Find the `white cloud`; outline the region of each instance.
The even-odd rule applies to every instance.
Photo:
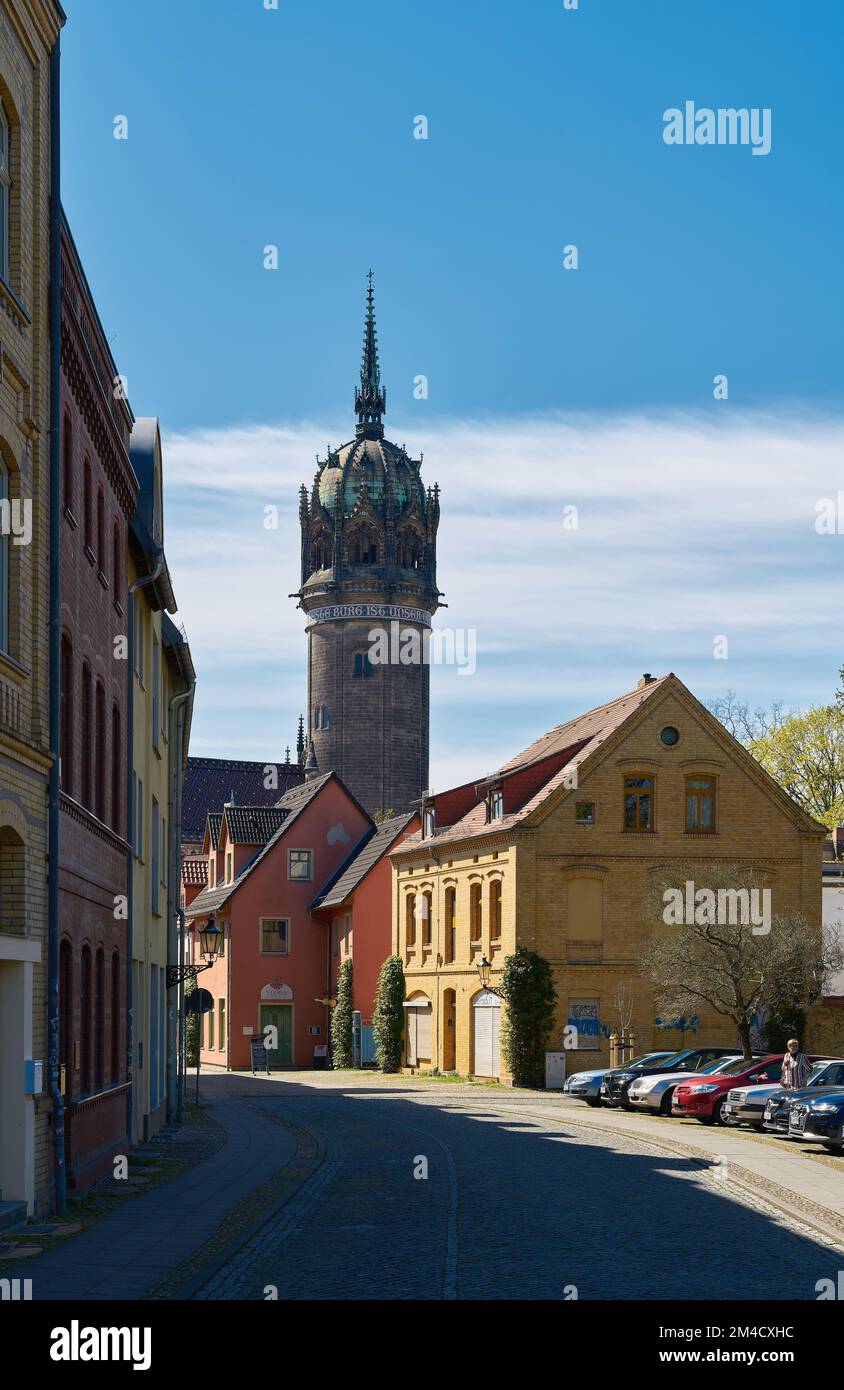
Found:
[[[844,418],[814,414],[744,415],[716,406],[707,416],[516,418],[433,422],[422,441],[396,427],[390,433],[415,453],[424,448],[423,480],[443,490],[437,575],[447,603],[436,622],[477,631],[478,670],[471,678],[441,668],[433,672],[432,781],[441,786],[495,765],[540,731],[536,719],[552,724],[631,687],[642,670],[675,670],[701,697],[732,686],[753,700],[781,698],[787,705],[830,699],[841,658],[830,627],[810,619],[834,610],[844,539],[815,533],[816,503],[844,488]],[[200,680],[194,728],[197,752],[271,757],[292,740],[307,681],[304,620],[289,595],[299,584],[298,487],[313,482],[316,455],[349,435],[306,424],[169,435],[165,440],[166,552]],[[713,638],[729,637],[729,661],[713,660]],[[264,529],[266,505],[278,507],[278,530]],[[563,525],[567,505],[578,507],[578,530]],[[458,716],[437,720],[437,707]]]

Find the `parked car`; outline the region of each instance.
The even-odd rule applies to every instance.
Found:
[[[803,1142],[820,1142],[831,1152],[844,1153],[844,1089],[829,1090],[821,1087],[817,1094],[799,1100],[795,1097],[789,1106],[789,1135]]]
[[[789,1135],[789,1112],[792,1104],[807,1097],[814,1098],[820,1088],[836,1091],[844,1085],[844,1059],[834,1059],[829,1061],[816,1063],[805,1087],[798,1091],[788,1090],[778,1087],[766,1098],[762,1127],[766,1132],[782,1135]]]
[[[690,1074],[696,1074],[713,1061],[736,1054],[735,1047],[703,1047],[699,1046],[670,1054],[661,1062],[654,1063],[634,1071],[629,1067],[622,1067],[607,1072],[601,1086],[601,1099],[611,1106],[631,1107],[627,1097],[630,1084],[639,1077],[657,1072],[663,1069]]]
[[[693,1080],[679,1084],[675,1089],[671,1113],[677,1116],[692,1116],[704,1123],[727,1123],[722,1113],[730,1090],[734,1087],[751,1087],[755,1084],[779,1081],[781,1074],[783,1054],[775,1054],[760,1061],[750,1062],[743,1058],[726,1066],[719,1076],[706,1080]]]
[[[670,1115],[674,1089],[679,1082],[692,1080],[687,1071],[670,1071],[665,1074],[661,1071],[633,1080],[628,1088],[627,1097],[631,1106],[641,1110],[649,1110],[666,1116]],[[732,1063],[741,1060],[739,1054],[734,1053],[715,1060],[701,1069],[697,1076],[701,1077],[716,1074]]]
[[[781,1116],[782,1101],[795,1096],[797,1092],[784,1090],[780,1084],[767,1086],[756,1085],[749,1088],[730,1089],[722,1112],[725,1122],[732,1125],[746,1124],[758,1130],[767,1129],[771,1119],[770,1132],[786,1133],[788,1128],[787,1116]],[[818,1085],[835,1086],[844,1085],[844,1058],[816,1062],[806,1084],[807,1089]]]
[[[596,1107],[601,1105],[600,1088],[608,1068],[599,1070],[578,1072],[569,1077],[566,1081],[563,1089],[564,1093],[585,1101],[588,1105]],[[675,1054],[668,1052],[652,1052],[635,1059],[626,1065],[627,1070],[635,1071],[649,1064],[653,1064]]]

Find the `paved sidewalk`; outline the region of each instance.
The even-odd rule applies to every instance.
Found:
[[[217,1152],[189,1170],[150,1191],[124,1199],[126,1203],[78,1235],[26,1263],[25,1276],[32,1279],[34,1300],[81,1299],[125,1300],[141,1298],[214,1239],[234,1210],[295,1158],[299,1133],[264,1113],[249,1100],[233,1095],[219,1112],[212,1106],[209,1113],[226,1128],[227,1140]]]
[[[830,1155],[827,1162],[818,1161],[824,1150],[817,1151],[813,1158],[798,1141],[758,1135],[747,1130],[680,1122],[612,1109],[588,1110],[580,1102],[561,1097],[550,1103],[554,1109],[565,1113],[565,1120],[610,1134],[617,1133],[659,1142],[672,1152],[688,1154],[719,1165],[724,1180],[734,1182],[824,1232],[839,1239],[844,1231],[844,1160]],[[518,1110],[531,1114],[529,1094],[520,1092]],[[543,1115],[548,1113],[549,1101],[540,1102]]]

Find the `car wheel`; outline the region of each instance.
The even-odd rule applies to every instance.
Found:
[[[711,1119],[712,1123],[725,1126],[729,1126],[730,1122],[723,1114],[723,1109],[726,1099],[722,1097],[718,1100],[713,1108]]]
[[[673,1088],[666,1092],[661,1101],[659,1109],[659,1114],[663,1116],[670,1116],[673,1100],[674,1093]]]
[[[586,1100],[587,1105],[591,1107],[599,1107],[602,1105],[602,1101],[598,1098],[591,1098],[587,1097]]]

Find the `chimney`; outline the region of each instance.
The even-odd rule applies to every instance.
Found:
[[[636,688],[641,689],[647,685],[654,682],[655,678],[651,673],[644,673],[642,677],[638,682]]]

